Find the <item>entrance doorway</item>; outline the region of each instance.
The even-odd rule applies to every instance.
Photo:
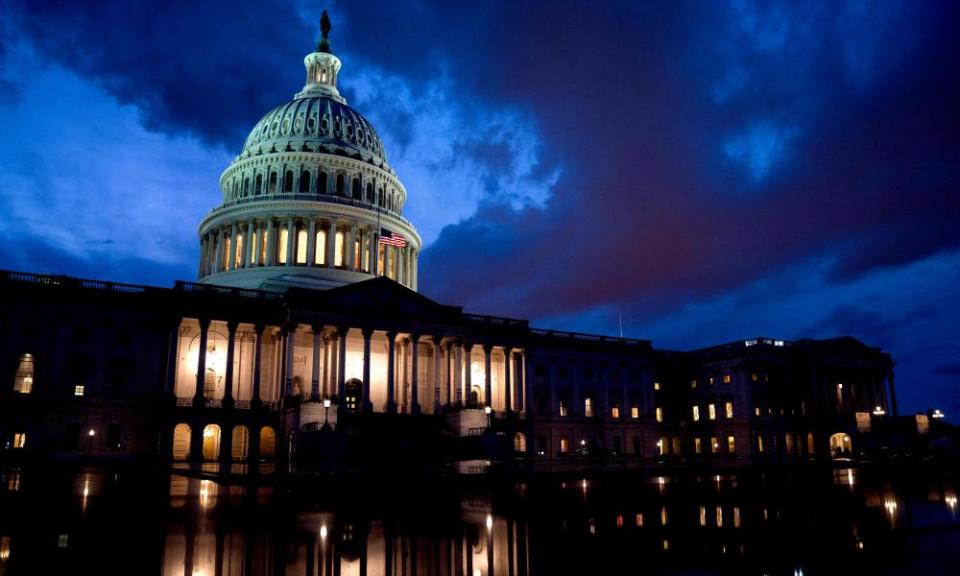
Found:
[[[345,391],[344,406],[346,411],[353,413],[359,412],[362,399],[363,386],[361,380],[353,378],[345,383]]]

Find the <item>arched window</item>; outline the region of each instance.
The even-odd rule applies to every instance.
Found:
[[[366,201],[372,204],[374,201],[374,190],[373,183],[368,182],[366,188]]]
[[[233,268],[240,268],[243,264],[243,259],[244,254],[243,249],[243,234],[238,232],[238,233],[235,239],[235,260]]]
[[[299,193],[306,193],[310,191],[310,172],[307,170],[303,170],[301,173],[299,185]]]
[[[393,197],[391,194],[388,199],[388,204],[387,209],[392,211],[393,209]]]
[[[250,178],[246,177],[243,180],[243,184],[242,195],[246,197],[249,193],[249,179]]]
[[[25,353],[20,356],[14,382],[14,391],[24,394],[31,394],[34,380],[34,359],[33,355],[29,353]]]
[[[337,230],[335,236],[335,244],[334,248],[335,252],[334,260],[334,265],[338,267],[345,265],[345,255],[344,248],[345,250],[344,241],[345,239],[343,230]]]
[[[526,453],[526,438],[524,434],[519,432],[514,435],[514,451],[518,453]]]
[[[249,435],[249,431],[247,427],[242,425],[238,425],[233,428],[231,436],[232,440],[231,445],[231,455],[233,460],[238,461],[246,460],[248,453]]]
[[[275,457],[276,451],[276,433],[272,427],[265,426],[260,430],[259,439],[259,453],[262,458],[271,459]]]
[[[221,431],[220,427],[214,424],[210,424],[205,427],[203,431],[203,447],[202,451],[203,459],[209,461],[214,461],[218,459],[220,451]]]
[[[361,196],[361,187],[359,178],[353,178],[352,183],[351,196],[359,199]]]
[[[282,226],[279,230],[277,235],[278,239],[276,250],[276,262],[281,265],[285,265],[287,262],[287,243],[290,235],[286,226]]]
[[[307,252],[308,232],[303,226],[299,226],[297,231],[296,242],[296,248],[295,263],[299,265],[307,265]]]
[[[269,193],[277,193],[278,176],[277,172],[271,172],[269,177],[268,190]]]
[[[286,170],[284,178],[284,185],[283,192],[293,192],[293,184],[294,174],[292,170]]]
[[[383,208],[384,206],[384,192],[382,189],[378,191],[378,196],[377,203],[379,207]]]
[[[188,424],[182,423],[176,425],[173,435],[172,450],[172,456],[173,460],[187,460],[190,455],[191,433],[191,429]]]
[[[318,186],[318,194],[327,194],[328,192],[327,188],[328,182],[328,177],[327,172],[321,171],[319,175]]]
[[[345,192],[345,183],[343,173],[337,174],[336,181],[336,186],[335,190],[337,195],[343,195]]]
[[[259,196],[262,192],[262,186],[263,180],[261,174],[257,174],[255,180],[254,194]]]

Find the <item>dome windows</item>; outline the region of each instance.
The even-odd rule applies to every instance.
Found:
[[[287,170],[285,173],[283,191],[284,193],[293,192],[293,186],[294,174],[292,170]]]
[[[328,175],[325,171],[321,171],[318,178],[318,194],[328,194]]]
[[[308,170],[303,170],[300,175],[299,188],[299,193],[308,193],[310,190],[310,185],[311,175]]]
[[[312,133],[315,127],[316,123],[316,122],[314,117],[310,117],[307,121],[308,130]]]
[[[263,181],[261,174],[257,174],[255,179],[254,194],[256,195],[260,195],[262,191],[262,187]]]
[[[336,194],[341,196],[345,194],[345,185],[344,176],[342,173],[338,173],[336,177]]]
[[[278,176],[277,172],[271,172],[269,178],[268,193],[277,193]]]

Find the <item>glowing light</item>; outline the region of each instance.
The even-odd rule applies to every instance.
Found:
[[[934,410],[931,416],[935,419],[941,419],[946,418],[944,414],[941,410],[937,409],[935,410]]]
[[[90,428],[88,432],[88,436],[92,438],[93,437],[94,437],[96,433],[94,429]]]
[[[884,505],[890,520],[892,524],[896,517],[898,506],[898,504],[896,500],[892,498],[888,498],[884,500]]]
[[[482,572],[479,568],[475,568],[473,571],[473,576],[482,576]]]
[[[956,511],[957,501],[957,496],[952,494],[945,496],[945,502],[948,507],[952,511]]]
[[[486,517],[486,521],[485,525],[488,530],[492,530],[493,522],[493,520],[492,515],[488,514]]]
[[[319,533],[321,539],[324,540],[327,538],[328,534],[328,529],[326,525],[324,524],[325,525],[321,525]]]
[[[206,427],[203,432],[204,439],[205,438],[211,438],[214,434],[214,432],[212,428],[208,427]]]
[[[331,400],[328,398],[327,398],[323,400],[323,404],[325,408],[329,408],[331,405]]]
[[[882,416],[886,414],[885,410],[880,406],[876,406],[873,412],[874,415],[878,416]]]

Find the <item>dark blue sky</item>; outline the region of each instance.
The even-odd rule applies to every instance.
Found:
[[[760,335],[791,339],[849,334],[894,353],[901,406],[909,412],[935,406],[960,414],[960,32],[958,4],[932,2],[481,2],[203,2],[53,1],[0,0],[0,267],[164,285],[196,277],[196,227],[204,213],[219,203],[218,178],[262,113],[291,97],[303,84],[302,56],[314,46],[319,10],[331,10],[333,48],[345,64],[339,83],[349,101],[374,123],[410,196],[407,214],[422,232],[421,290],[429,296],[477,312],[531,318],[537,325],[616,334],[621,313],[626,335],[653,339],[656,346],[687,348]]]

